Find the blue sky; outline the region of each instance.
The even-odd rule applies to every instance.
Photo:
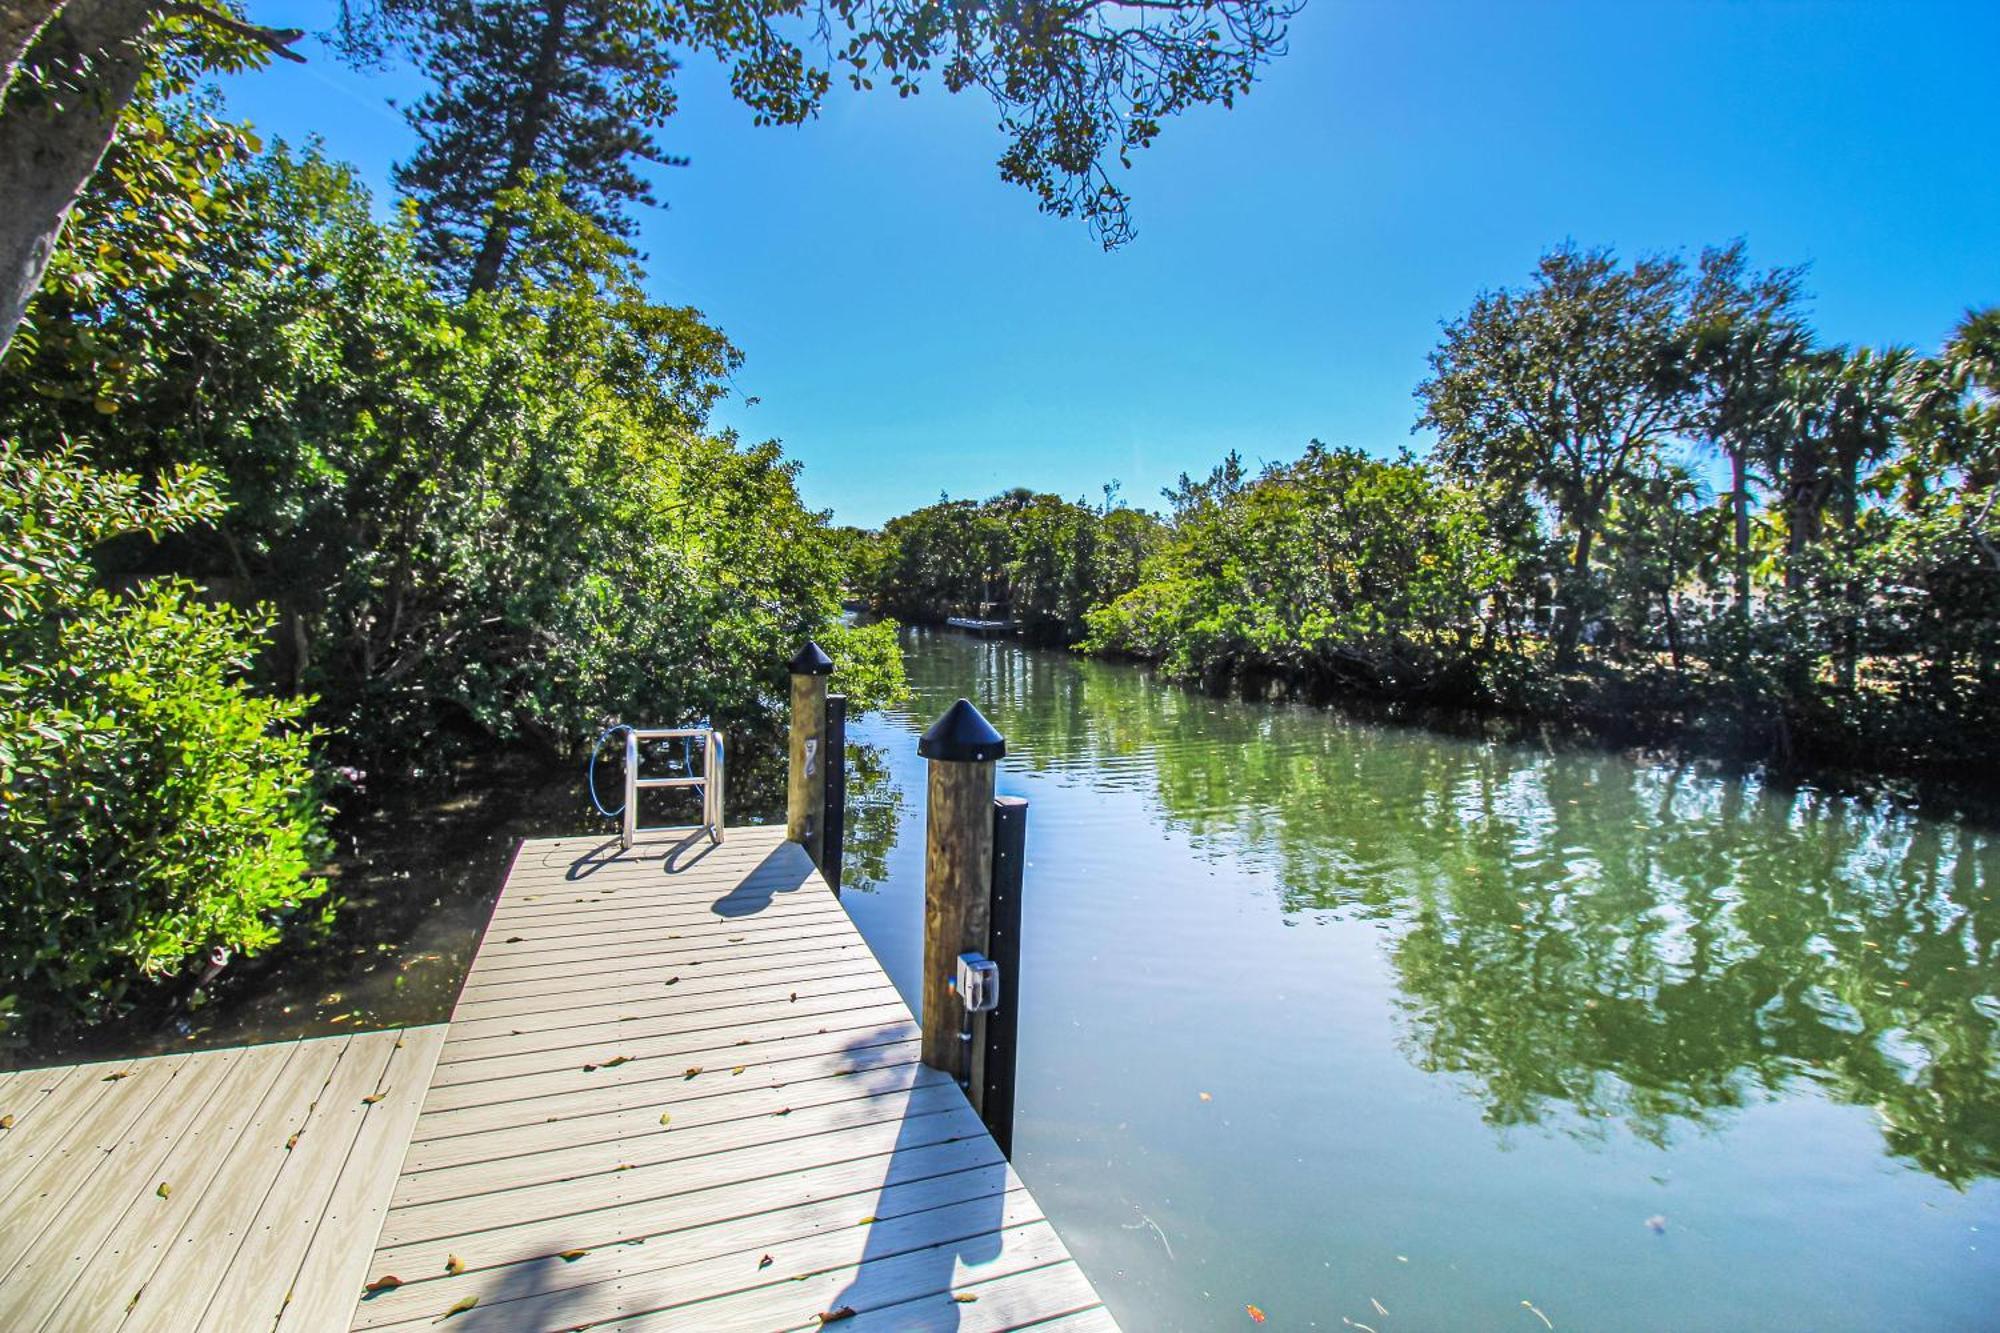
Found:
[[[820,120],[796,129],[755,129],[714,65],[696,60],[682,74],[682,110],[661,141],[693,165],[658,174],[663,207],[639,219],[655,296],[699,307],[747,352],[722,421],[753,438],[778,437],[804,465],[803,495],[842,521],[871,524],[949,493],[977,498],[1014,484],[1092,498],[1112,478],[1131,502],[1150,505],[1180,470],[1203,472],[1232,447],[1254,461],[1292,456],[1312,437],[1387,453],[1412,443],[1413,394],[1442,319],[1463,310],[1480,289],[1520,283],[1541,251],[1567,238],[1629,254],[1747,237],[1755,263],[1809,263],[1819,328],[1829,341],[1937,345],[1966,308],[2000,302],[2000,175],[1987,160],[1996,118],[2000,4],[1810,3],[1311,1],[1293,28],[1291,50],[1240,105],[1177,118],[1129,176],[1140,234],[1126,250],[1105,255],[1080,224],[1044,217],[992,167],[1001,143],[987,102],[934,89],[909,100],[835,92]],[[230,106],[271,135],[318,135],[381,192],[412,136],[385,99],[421,91],[408,74],[358,74],[313,45],[309,68],[283,65],[229,82]],[[331,3],[251,3],[259,21],[326,28]]]

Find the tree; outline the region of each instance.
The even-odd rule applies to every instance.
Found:
[[[231,221],[198,234],[180,263],[132,271],[127,285],[102,283],[92,264],[61,262],[36,307],[36,334],[0,367],[0,432],[43,447],[75,439],[118,470],[156,476],[195,463],[225,483],[233,505],[156,549],[124,552],[112,575],[182,574],[231,602],[269,604],[281,630],[259,659],[262,678],[289,693],[310,694],[338,758],[396,770],[423,748],[528,737],[558,751],[587,738],[606,716],[709,717],[732,727],[770,726],[783,664],[802,637],[826,635],[859,699],[894,689],[893,643],[839,626],[838,565],[824,519],[799,503],[794,465],[775,447],[708,431],[705,417],[737,362],[736,350],[694,311],[647,301],[626,248],[541,187],[502,196],[522,220],[516,244],[521,283],[464,300],[439,288],[405,215],[383,221],[344,168],[279,147],[249,162],[224,157],[159,179],[120,161],[97,181],[75,221],[77,249],[88,254],[152,236],[159,220],[200,196]]]
[[[0,212],[0,356],[4,356],[55,252],[66,221],[109,148],[119,124],[149,74],[183,84],[191,67],[233,70],[260,63],[273,52],[297,60],[289,48],[303,33],[259,27],[192,0],[6,0],[0,12],[0,179],[9,205]]]
[[[103,1017],[136,985],[217,948],[251,953],[275,941],[282,919],[326,891],[326,882],[306,877],[321,824],[303,716],[308,701],[275,699],[250,690],[246,670],[270,627],[266,613],[213,605],[184,579],[152,579],[115,594],[103,587],[101,564],[107,545],[160,537],[219,516],[222,506],[213,484],[194,469],[175,469],[148,495],[137,477],[101,472],[72,448],[37,455],[0,443],[0,790],[0,1025]]]
[[[1804,321],[1801,268],[1775,268],[1758,275],[1750,272],[1742,241],[1704,250],[1690,304],[1686,371],[1694,388],[1686,428],[1720,452],[1729,463],[1733,593],[1733,636],[1738,652],[1747,640],[1751,597],[1751,514],[1756,468],[1770,469],[1782,443],[1789,376],[1811,347],[1811,332]]]
[[[654,20],[660,8],[631,0],[442,0],[413,14],[409,46],[434,88],[405,113],[420,142],[414,156],[395,170],[396,185],[417,204],[426,257],[474,291],[492,290],[502,278],[520,218],[496,204],[503,191],[533,177],[556,182],[563,203],[613,235],[630,236],[629,205],[653,202],[650,188],[632,166],[637,159],[664,162],[651,140],[675,107],[672,75],[677,67]]]
[[[1549,506],[1570,547],[1568,566],[1559,578],[1558,662],[1571,663],[1585,614],[1593,602],[1591,558],[1609,504],[1636,477],[1648,474],[1659,447],[1671,438],[1684,412],[1674,355],[1686,285],[1684,265],[1673,257],[1645,257],[1624,268],[1605,250],[1584,251],[1567,244],[1544,255],[1527,290],[1484,293],[1465,316],[1446,324],[1443,341],[1430,355],[1431,374],[1416,390],[1425,407],[1418,424],[1438,431],[1437,457],[1461,475],[1527,487]]]
[[[1196,105],[1231,105],[1284,47],[1293,0],[1231,0],[937,5],[928,0],[728,0],[713,4],[667,0],[628,33],[604,39],[631,49],[600,68],[609,76],[629,56],[634,83],[615,97],[651,116],[665,114],[657,94],[675,51],[707,53],[731,65],[733,91],[761,124],[797,124],[815,116],[838,68],[857,90],[872,89],[878,75],[905,97],[934,76],[950,92],[977,90],[994,100],[1008,144],[997,163],[1003,178],[1028,188],[1048,214],[1083,217],[1108,248],[1130,239],[1129,199],[1110,174],[1158,136],[1164,119]],[[9,0],[0,23],[0,56],[9,60],[0,90],[0,175],[11,204],[0,216],[0,356],[10,344],[77,198],[96,169],[147,67],[165,43],[211,65],[239,65],[290,52],[300,32],[262,27],[191,0]],[[441,16],[472,0],[355,0],[342,6],[342,47],[361,60],[443,28]],[[570,32],[567,3],[628,19],[642,12],[636,0],[565,0],[562,33]],[[533,161],[548,150],[539,135],[529,145],[509,144],[508,160]],[[517,115],[509,129],[550,124],[532,115]],[[825,54],[824,64],[809,59],[808,46]],[[501,174],[500,189],[522,183]]]

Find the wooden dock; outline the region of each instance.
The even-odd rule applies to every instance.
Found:
[[[448,1026],[0,1077],[0,1113],[23,1106],[1,1144],[0,1327],[21,1328],[450,1329],[772,1330],[789,1328],[1101,1331],[1117,1326],[956,1084],[919,1062],[918,1025],[804,851],[775,828],[732,828],[720,847],[695,834],[663,836],[623,853],[600,839],[534,840],[520,848]]]
[[[175,1333],[334,1329],[346,1326],[396,1182],[397,1168],[445,1034],[436,1026],[0,1074],[0,1270],[0,1325],[12,1333],[147,1329]]]

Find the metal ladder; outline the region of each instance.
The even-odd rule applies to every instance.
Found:
[[[684,728],[633,728],[626,730],[621,848],[630,851],[639,833],[665,831],[665,827],[644,829],[637,824],[638,793],[645,789],[672,788],[699,788],[702,793],[702,824],[713,845],[724,841],[725,740],[722,732],[706,727]],[[674,739],[700,739],[703,749],[702,773],[679,777],[644,778],[639,775],[641,742]]]

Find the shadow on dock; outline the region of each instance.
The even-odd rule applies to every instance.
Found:
[[[868,1235],[854,1275],[827,1308],[829,1315],[851,1309],[860,1317],[875,1313],[876,1320],[862,1319],[868,1327],[921,1327],[927,1330],[958,1330],[963,1307],[948,1298],[956,1281],[977,1281],[979,1268],[1001,1258],[1010,1170],[995,1152],[993,1162],[929,1176],[937,1142],[930,1115],[904,1113],[868,1225]],[[907,1314],[921,1324],[902,1323],[893,1307],[913,1302],[921,1305]],[[863,1038],[846,1048],[851,1057],[862,1057],[871,1038]],[[932,1189],[911,1189],[928,1180]],[[938,1206],[938,1197],[957,1200]]]
[[[757,914],[769,907],[777,894],[795,892],[817,874],[808,863],[792,857],[785,857],[774,851],[766,856],[752,871],[711,905],[711,910],[719,916],[727,918],[741,918]]]

